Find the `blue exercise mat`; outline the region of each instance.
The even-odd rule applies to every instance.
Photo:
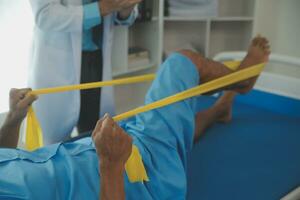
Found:
[[[256,91],[244,97],[238,97],[238,101],[234,103],[233,112],[233,119],[231,123],[227,124],[217,124],[208,130],[194,147],[189,156],[188,169],[188,200],[218,200],[222,199],[229,200],[276,200],[281,198],[297,186],[300,186],[300,130],[300,101]],[[199,97],[199,103],[200,109],[206,108],[214,103],[215,98],[209,97]]]

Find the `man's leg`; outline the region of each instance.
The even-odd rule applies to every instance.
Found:
[[[195,125],[194,142],[197,142],[203,133],[211,126],[215,123],[218,122],[226,123],[230,121],[231,121],[232,113],[232,105],[236,92],[230,91],[226,91],[223,96],[218,99],[218,100],[213,106],[206,110],[202,111],[198,113],[197,114],[195,118]]]
[[[202,84],[223,76],[227,75],[233,72],[233,71],[229,69],[224,65],[222,63],[218,62],[205,58],[199,54],[188,50],[183,50],[179,52],[187,57],[196,65],[199,72],[200,79]],[[270,47],[267,39],[263,37],[257,36],[252,41],[249,48],[246,56],[237,70],[241,70],[259,63],[267,62],[270,52]],[[237,83],[223,89],[234,90],[239,93],[243,94],[249,92],[253,87],[256,81],[257,77],[256,77]]]
[[[195,124],[195,117],[197,114],[197,98],[193,97],[176,103],[143,113],[137,115],[122,126],[125,131],[133,135],[135,139],[135,143],[138,147],[143,157],[144,164],[151,181],[145,184],[153,199],[184,199],[186,196],[186,174],[187,154],[192,148],[195,135],[195,128],[199,134],[203,131],[216,120],[226,121],[231,116],[226,114],[225,98],[221,100],[211,109],[212,111],[204,113],[198,115],[198,119]],[[154,102],[194,87],[198,85],[230,73],[227,67],[219,63],[207,60],[195,53],[180,51],[169,56],[159,69],[157,75],[148,92],[145,99],[146,104]],[[262,59],[256,60],[254,64],[262,62]],[[249,67],[253,64],[246,63]],[[231,105],[230,99],[228,104]],[[221,108],[225,110],[221,112]],[[189,53],[193,55],[187,55]]]
[[[169,96],[215,79],[224,76],[233,72],[221,63],[206,59],[199,54],[188,50],[183,50],[172,55],[164,62],[150,88],[146,97],[146,104],[154,102]],[[194,137],[195,121],[190,119],[195,117],[197,113],[195,104],[197,103],[195,97],[184,101],[161,108],[154,111],[142,114],[136,119],[142,119],[144,126],[143,130],[147,130],[143,135],[149,136],[153,139],[176,146],[180,142],[184,141],[183,150],[184,151],[190,147]],[[243,69],[267,61],[269,54],[269,45],[267,39],[260,37],[255,37],[249,47],[247,55],[242,62],[239,69]],[[245,93],[251,90],[257,78],[254,78],[236,83],[224,88],[226,90],[233,90],[239,93]],[[210,118],[206,116],[206,121],[197,124],[197,128],[199,131],[203,131],[214,121],[210,111],[209,113]],[[164,131],[164,134],[159,134],[151,133],[157,131],[156,127],[162,128],[166,125],[171,131]],[[170,142],[166,142],[166,137],[168,140],[175,139]],[[197,121],[201,120],[199,116]],[[203,115],[203,113],[198,115]],[[154,124],[158,126],[153,126]]]
[[[199,138],[205,131],[208,128],[216,122],[229,122],[231,119],[231,113],[232,103],[236,93],[231,91],[232,92],[227,92],[216,102],[214,106],[204,111],[197,113],[195,120],[196,127],[195,128],[194,142],[196,142]],[[253,40],[248,50],[248,53],[240,65],[239,69],[243,69],[250,66],[263,62],[267,62],[270,53],[268,41],[264,38],[260,37],[253,38]],[[228,69],[222,64],[214,61],[206,60],[198,56],[193,55],[194,62],[198,61],[199,64],[197,66],[201,75],[202,70],[206,76],[203,81],[207,81],[211,80],[211,77],[216,77],[228,74],[229,69]],[[258,77],[253,78],[249,79],[230,86],[224,89],[232,89],[239,93],[246,93],[250,91],[253,87]]]

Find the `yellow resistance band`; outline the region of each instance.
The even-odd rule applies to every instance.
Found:
[[[262,63],[230,74],[182,92],[158,101],[113,117],[116,122],[132,116],[171,104],[195,96],[225,87],[234,83],[259,75],[263,69],[265,63]],[[40,89],[32,91],[31,93],[37,95],[61,92],[73,90],[79,90],[96,88],[106,86],[135,83],[154,80],[155,76],[153,73],[148,75],[138,76],[134,77],[102,82],[83,84],[53,88]],[[132,152],[125,166],[126,172],[130,181],[134,182],[149,181],[148,177],[142,161],[142,158],[137,147],[133,145]],[[29,150],[34,150],[43,146],[42,132],[39,123],[31,106],[27,115],[26,144],[26,148]],[[223,62],[230,70],[236,70],[241,63],[238,61]]]

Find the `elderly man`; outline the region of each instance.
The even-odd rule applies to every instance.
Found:
[[[197,98],[192,98],[155,110],[140,114],[119,124],[115,123],[107,114],[98,122],[93,132],[93,136],[68,143],[56,144],[43,148],[31,153],[16,149],[0,149],[0,198],[13,199],[97,199],[99,194],[101,199],[163,199],[185,199],[187,190],[186,179],[186,172],[187,152],[191,150],[193,143],[198,140],[208,127],[217,122],[229,122],[231,118],[231,107],[235,92],[244,93],[250,91],[255,83],[256,77],[233,85],[225,89],[234,90],[226,92],[211,108],[197,113],[196,106]],[[162,65],[157,76],[147,94],[145,103],[147,104],[225,75],[232,72],[220,63],[209,60],[194,52],[183,50],[170,56]],[[18,137],[18,129],[20,124],[29,106],[37,97],[25,95],[27,90],[13,90],[11,94],[11,110],[1,132],[1,145],[15,148]],[[125,173],[124,166],[131,152],[132,143],[137,146],[141,154],[150,181],[142,183],[130,183]],[[261,37],[256,37],[251,43],[247,55],[242,62],[239,69],[243,69],[252,65],[268,61],[270,51],[268,41]]]

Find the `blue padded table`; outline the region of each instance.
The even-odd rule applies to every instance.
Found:
[[[296,187],[300,185],[300,100],[288,98],[258,91],[254,91],[245,96],[238,96],[234,104],[233,111],[233,119],[231,123],[227,124],[217,124],[208,130],[194,147],[193,151],[189,154],[188,171],[188,192],[187,199],[193,200],[278,200],[284,196]],[[210,97],[199,97],[199,108],[200,110],[213,104],[216,98]]]

